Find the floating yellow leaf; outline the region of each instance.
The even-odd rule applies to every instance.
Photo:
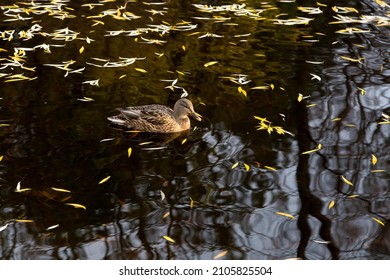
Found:
[[[365,95],[366,91],[362,88],[358,87],[359,90],[361,95]]]
[[[62,192],[71,193],[71,191],[66,189],[52,187],[51,189],[55,191]]]
[[[107,176],[107,177],[103,179],[98,183],[101,184],[102,184],[108,181],[109,180],[111,176]]]
[[[291,219],[295,218],[294,217],[293,215],[287,213],[281,212],[276,212],[276,214],[287,217]]]
[[[128,148],[127,155],[128,153],[128,157],[130,157],[132,153],[132,148],[130,148],[132,147]]]
[[[3,159],[3,156],[0,156],[0,161],[4,160]]]
[[[342,180],[347,184],[351,186],[353,186],[353,183],[347,179],[343,176],[341,176]]]
[[[194,205],[194,201],[190,196],[190,208],[192,209]]]
[[[380,220],[376,218],[372,217],[372,219],[378,223],[383,226],[385,226],[384,222],[383,222]]]
[[[372,173],[377,173],[386,172],[386,170],[380,169],[376,169],[369,171]]]
[[[121,79],[122,79],[128,75],[125,74],[123,75],[122,75],[118,78]]]
[[[232,169],[236,168],[238,166],[239,162],[236,162],[236,164],[235,162],[231,168]]]
[[[186,50],[186,49],[185,45],[182,45],[182,48],[185,52]]]
[[[171,237],[167,236],[163,236],[163,238],[172,243],[176,243],[175,242]]]
[[[328,208],[329,209],[330,209],[335,205],[335,201],[333,200],[329,203]]]
[[[204,67],[208,67],[213,65],[219,63],[219,61],[212,61],[207,63],[206,64],[205,62]]]
[[[250,170],[250,166],[248,164],[244,163],[244,166],[247,172],[248,171]]]
[[[238,88],[238,92],[241,93],[246,97],[247,97],[247,93],[240,85]]]
[[[167,218],[170,214],[170,213],[168,210],[163,216],[162,218],[164,219]]]
[[[80,208],[86,210],[86,207],[83,205],[75,203],[66,203],[65,205],[73,206],[75,208]]]
[[[297,101],[298,99],[298,102],[301,102],[303,100],[303,96],[300,92],[298,95]]]
[[[274,89],[274,85],[272,84],[270,84],[270,87],[273,91]]]
[[[224,256],[228,253],[228,250],[224,250],[226,251],[223,251],[220,253],[213,257],[213,259],[218,259]]]
[[[84,46],[82,46],[79,50],[80,55],[82,52],[83,54],[84,48]]]
[[[359,195],[356,194],[348,196],[348,198],[354,198],[359,197]]]
[[[186,143],[187,142],[187,138],[186,138],[184,139],[183,139],[181,143],[182,145]]]
[[[375,155],[373,153],[372,155],[372,164],[375,165],[376,165],[377,161],[377,159]]]
[[[55,224],[57,225],[50,226],[45,229],[47,230],[51,230],[56,228],[59,227],[59,224]]]
[[[33,220],[25,219],[17,219],[14,221],[22,223],[33,223],[34,221]]]
[[[264,166],[264,168],[265,168],[272,171],[276,171],[276,169],[272,167],[268,166]]]
[[[133,68],[137,71],[143,73],[147,73],[147,70],[140,68]]]

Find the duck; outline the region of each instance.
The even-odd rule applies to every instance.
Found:
[[[158,133],[175,133],[189,130],[191,125],[189,117],[191,117],[198,121],[202,121],[202,116],[195,112],[192,102],[185,98],[179,98],[172,109],[164,105],[154,104],[129,107],[118,109],[120,114],[106,118],[114,125],[116,125],[141,132]]]

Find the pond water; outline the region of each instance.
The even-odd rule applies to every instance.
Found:
[[[111,1],[36,0],[32,1],[2,1],[0,11],[0,123],[0,259],[7,259],[330,259],[390,259],[390,175],[390,64],[390,7],[381,0],[343,1],[265,1]],[[193,121],[189,135],[145,135],[116,129],[106,120],[120,107],[157,103],[172,106],[181,96],[186,96],[203,117],[203,122]]]

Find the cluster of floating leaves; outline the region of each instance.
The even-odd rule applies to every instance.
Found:
[[[2,23],[22,23],[30,28],[17,28],[0,31],[0,40],[7,42],[16,41],[20,42],[11,49],[0,48],[0,77],[5,83],[36,80],[36,66],[29,65],[29,53],[40,51],[49,54],[54,53],[56,48],[66,48],[73,42],[81,42],[82,46],[77,49],[80,55],[101,36],[106,37],[125,36],[134,37],[134,43],[164,46],[168,41],[165,35],[175,32],[182,32],[189,36],[196,36],[200,39],[215,38],[222,38],[224,35],[204,31],[197,22],[221,23],[228,26],[238,25],[234,21],[235,17],[245,17],[251,20],[262,21],[267,21],[273,24],[289,26],[310,24],[318,15],[322,14],[327,5],[319,2],[311,7],[295,7],[301,16],[291,17],[287,14],[278,14],[278,8],[267,3],[263,3],[260,9],[249,7],[245,3],[226,5],[210,5],[192,4],[201,15],[192,17],[192,21],[180,21],[176,23],[163,22],[156,24],[153,19],[154,16],[164,16],[169,10],[165,7],[158,9],[153,7],[165,6],[167,3],[142,3],[150,8],[144,10],[149,13],[151,22],[145,26],[128,30],[107,30],[91,33],[93,37],[83,36],[81,32],[66,27],[49,31],[41,23],[40,17],[46,16],[62,21],[75,19],[74,9],[69,6],[70,0],[54,0],[50,1],[41,1],[19,2],[9,5],[0,6],[3,18]],[[389,14],[381,16],[361,15],[354,7],[333,6],[334,18],[333,25],[343,25],[336,33],[347,35],[372,32],[369,25],[381,27],[390,25],[390,18]],[[85,3],[80,6],[89,14],[85,16],[91,27],[104,27],[107,20],[126,21],[136,21],[143,18],[129,11],[129,6],[136,3],[127,2],[115,8],[104,9],[106,4],[115,5],[116,0],[100,0],[94,3]],[[138,61],[148,60],[148,57],[119,57],[115,60],[111,58],[89,57],[81,64],[75,59],[62,59],[43,65],[56,68],[64,71],[66,77],[70,74],[83,74],[87,67],[110,68],[126,68]],[[219,78],[228,80],[236,85],[236,93],[246,98],[255,90],[274,91],[274,84],[247,86],[254,81],[244,73],[232,73]],[[254,116],[258,123],[257,129],[268,133],[291,134],[280,126],[275,125],[264,117]],[[170,83],[166,88],[173,90],[181,89],[184,97],[188,94],[184,87],[178,85],[179,79],[163,80]],[[339,56],[347,63],[363,63],[364,57],[357,57]],[[212,71],[213,67],[218,67],[220,62],[216,60],[203,62],[204,67]],[[85,80],[83,84],[94,86],[100,86],[100,76],[92,80]],[[247,171],[251,171],[251,165],[241,162],[236,162],[231,169],[241,166]],[[233,34],[232,38],[244,41],[253,34]],[[390,124],[390,117],[382,113],[382,119],[378,124],[385,125]],[[316,148],[302,153],[304,155],[319,152],[323,147],[319,143]],[[31,191],[31,188],[22,188],[19,181],[15,191],[21,193]],[[66,205],[77,208],[86,209],[84,205],[67,201]],[[34,46],[23,47],[24,42],[33,40],[41,42]],[[96,182],[100,185],[110,182],[112,176],[108,176]],[[388,4],[381,0],[374,0],[381,8],[389,8]],[[317,81],[321,81],[320,75],[313,73],[307,78]],[[293,220],[293,215],[282,212],[275,213]],[[342,176],[341,180],[349,186],[354,186],[351,181]],[[301,93],[297,93],[297,98],[299,102],[311,96],[304,97]],[[77,99],[86,102],[92,102],[92,98],[85,97]],[[142,68],[133,68],[139,72],[145,74],[149,72]],[[65,189],[55,188],[52,191],[63,192],[71,192]],[[323,64],[323,61],[306,61],[311,64]],[[174,243],[173,239],[168,236],[163,236],[169,243]],[[312,43],[316,42],[316,38],[307,38],[307,42]],[[133,151],[130,147],[126,152],[129,158]],[[278,2],[288,3],[295,2],[294,0],[282,0]],[[372,163],[375,166],[377,159],[373,154]],[[164,52],[155,54],[158,58],[164,56]],[[329,205],[329,210],[336,204],[333,200]],[[0,227],[0,231],[5,230],[9,224]],[[227,252],[221,252],[216,258],[224,256]],[[186,72],[178,71],[175,74],[186,75]],[[364,95],[365,89],[359,89],[360,94]],[[191,198],[190,204],[192,209],[194,203]],[[279,87],[282,92],[286,91],[283,87]],[[274,170],[266,165],[265,169]],[[325,36],[319,32],[316,36]],[[380,219],[372,218],[379,223]],[[181,46],[185,52],[187,47]],[[316,106],[309,103],[308,107]],[[355,26],[362,24],[362,28]],[[125,78],[125,74],[118,79]]]

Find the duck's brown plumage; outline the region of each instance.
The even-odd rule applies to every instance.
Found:
[[[168,133],[184,131],[190,129],[190,121],[188,115],[199,121],[201,120],[200,115],[195,112],[192,103],[188,99],[182,98],[175,103],[173,110],[167,106],[155,104],[149,105],[131,107],[127,107],[123,109],[119,109],[120,113],[107,119],[113,123],[113,124],[123,126],[130,129],[146,132],[164,133]]]

